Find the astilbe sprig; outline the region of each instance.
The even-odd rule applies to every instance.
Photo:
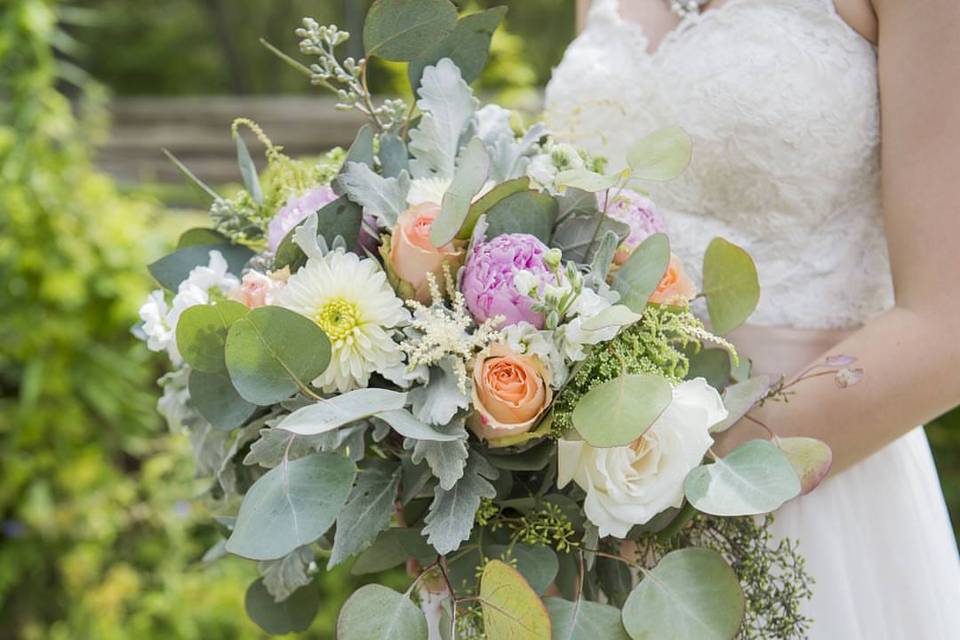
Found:
[[[432,274],[426,274],[432,303],[428,307],[415,300],[408,300],[407,304],[414,313],[410,324],[417,335],[409,336],[400,344],[400,348],[406,355],[409,368],[438,365],[446,356],[452,356],[454,369],[461,393],[466,393],[468,380],[467,365],[477,352],[499,339],[500,335],[496,328],[503,320],[502,315],[488,319],[471,331],[475,323],[467,308],[464,296],[456,287],[449,267],[444,264],[444,276],[446,289],[452,303],[448,307],[436,277]]]

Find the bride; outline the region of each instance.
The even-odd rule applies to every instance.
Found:
[[[817,582],[809,611],[816,640],[936,640],[960,637],[960,562],[923,429],[913,428],[960,403],[960,279],[957,150],[960,146],[960,5],[953,0],[598,0],[580,0],[585,27],[556,70],[547,92],[547,121],[553,130],[620,165],[632,141],[661,126],[680,124],[694,139],[694,158],[684,177],[650,188],[668,223],[674,251],[695,271],[703,248],[713,236],[722,236],[746,248],[758,262],[763,294],[752,323],[733,337],[754,360],[754,371],[791,375],[831,354],[853,354],[867,373],[859,385],[842,391],[827,377],[803,385],[789,403],[769,403],[754,415],[781,435],[810,435],[829,442],[834,452],[833,476],[815,492],[784,507],[776,518],[779,534],[797,539]],[[722,449],[759,435],[748,422],[731,431]]]

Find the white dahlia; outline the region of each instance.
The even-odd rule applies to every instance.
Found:
[[[344,392],[367,385],[371,372],[381,372],[402,362],[402,354],[391,336],[391,330],[409,319],[409,315],[389,284],[383,271],[372,259],[360,259],[356,254],[334,251],[319,259],[312,259],[289,280],[284,288],[277,294],[275,303],[313,319],[329,337],[332,347],[331,362],[327,369],[314,383],[326,392]]]

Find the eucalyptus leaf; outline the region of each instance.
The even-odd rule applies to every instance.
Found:
[[[245,596],[245,606],[248,616],[267,633],[274,635],[305,632],[316,617],[320,603],[320,591],[316,584],[310,584],[297,590],[290,596],[281,602],[277,602],[264,585],[263,579],[259,579],[250,585]]]
[[[423,612],[406,596],[384,586],[376,584],[368,584],[360,588],[351,595],[341,609],[337,621],[336,640],[428,640],[428,626]]]
[[[556,178],[557,186],[563,188],[575,188],[584,191],[594,193],[607,190],[615,186],[623,177],[623,173],[617,173],[606,175],[596,173],[586,169],[574,169],[560,172]]]
[[[470,207],[466,220],[462,226],[457,237],[462,240],[466,240],[470,238],[478,220],[489,211],[492,207],[508,197],[518,193],[528,191],[530,182],[528,177],[521,177],[498,184],[488,192],[474,202]]]
[[[354,202],[363,206],[367,214],[376,216],[384,227],[394,227],[398,217],[407,207],[407,196],[410,184],[408,175],[404,171],[396,178],[380,176],[364,163],[347,162],[336,180],[342,191]]]
[[[427,515],[425,519],[426,525],[423,530],[429,543],[441,554],[446,554],[456,550],[462,542],[468,539],[474,526],[474,520],[482,498],[495,498],[496,490],[489,481],[498,477],[498,471],[474,451],[470,455],[461,478],[449,489],[437,486]]]
[[[674,640],[733,640],[739,631],[745,610],[745,602],[736,574],[720,554],[715,551],[701,548],[687,548],[669,553],[651,570],[630,595],[622,611],[623,625],[630,637],[636,640],[667,638]]]
[[[323,400],[297,410],[285,417],[275,427],[291,433],[308,436],[320,434],[385,411],[400,409],[406,404],[406,393],[377,388],[361,388]]]
[[[271,469],[281,463],[285,455],[290,460],[295,460],[322,449],[322,436],[298,436],[289,432],[274,428],[264,428],[259,431],[260,437],[251,446],[249,451],[242,462],[247,465],[258,465]]]
[[[355,575],[363,575],[373,573],[379,573],[400,565],[410,558],[414,558],[423,564],[427,564],[436,558],[436,552],[426,541],[418,530],[406,528],[390,528],[380,534],[371,546],[360,554],[352,566],[351,573]]]
[[[495,7],[460,18],[452,32],[421,56],[411,61],[408,70],[409,82],[415,94],[424,69],[444,58],[450,58],[461,71],[465,81],[469,83],[478,77],[486,65],[489,55],[490,43],[493,35],[507,11],[507,7]]]
[[[485,554],[489,558],[502,560],[515,567],[528,583],[533,590],[539,594],[543,594],[552,583],[557,575],[559,568],[559,561],[555,552],[551,547],[542,545],[534,545],[516,542],[510,545],[490,545],[485,548]]]
[[[264,197],[259,180],[258,172],[248,148],[238,130],[234,134],[236,143],[238,163],[246,190],[257,205],[263,205]]]
[[[543,602],[518,571],[509,565],[498,560],[491,560],[486,564],[481,578],[480,601],[483,614],[484,629],[488,637],[504,640],[550,640],[552,625]]]
[[[582,397],[574,409],[572,419],[577,432],[591,445],[599,448],[626,446],[644,434],[672,401],[672,389],[669,382],[660,375],[643,373],[639,374],[624,374],[595,386]]]
[[[437,42],[441,41],[454,31],[457,23],[457,9],[449,0],[376,0],[368,11],[363,30],[363,42],[367,57],[376,56],[386,60],[408,62],[424,55]]]
[[[589,263],[594,256],[596,241],[608,233],[614,233],[621,242],[628,237],[630,230],[629,226],[622,222],[606,216],[597,211],[591,217],[583,216],[572,216],[557,224],[551,242],[553,246],[561,249],[566,260],[572,260],[579,263]]]
[[[363,215],[362,208],[347,197],[343,196],[322,207],[302,223],[293,228],[281,242],[276,252],[274,263],[274,269],[290,268],[292,273],[304,265],[308,257],[319,257],[323,254],[340,239],[348,247],[355,247],[358,242]]]
[[[252,310],[249,314],[233,323],[227,335],[225,354],[226,364],[232,383],[243,398],[249,402],[265,406],[284,400],[300,389],[309,388],[310,383],[326,369],[330,359],[331,347],[325,333],[312,321],[292,311],[280,307],[266,306]]]
[[[474,137],[468,144],[461,156],[459,165],[456,169],[450,186],[442,198],[441,212],[430,227],[430,243],[436,247],[443,247],[452,241],[457,236],[465,222],[473,199],[480,192],[487,180],[490,169],[490,158],[482,141]]]
[[[597,195],[594,193],[573,187],[568,187],[558,198],[559,209],[558,223],[563,221],[571,217],[584,217],[593,218],[599,214]]]
[[[168,290],[175,291],[195,267],[209,265],[211,251],[218,251],[225,258],[230,273],[239,276],[249,260],[254,256],[254,252],[245,246],[232,244],[200,244],[181,248],[149,265],[148,269],[150,273],[159,284]]]
[[[406,410],[397,409],[377,412],[376,417],[385,421],[396,431],[407,438],[423,442],[433,442],[444,443],[460,441],[464,439],[462,434],[458,431],[446,432],[438,430],[418,420]]]
[[[244,497],[235,527],[225,546],[228,552],[250,559],[261,560],[279,559],[301,546],[311,544],[328,530],[345,504],[356,475],[356,467],[348,459],[334,454],[320,453],[282,464],[269,471],[256,481]]]
[[[591,257],[590,274],[597,283],[605,282],[613,262],[616,251],[620,242],[620,239],[617,233],[611,230],[606,230],[600,238],[600,241]]]
[[[197,371],[216,373],[225,371],[224,351],[227,332],[234,322],[247,314],[249,310],[245,305],[234,301],[224,300],[213,304],[202,304],[189,307],[183,311],[178,320],[176,328],[176,337],[178,349],[185,362]]]
[[[731,361],[729,353],[725,349],[713,348],[702,348],[697,351],[688,354],[689,368],[686,379],[704,378],[710,386],[722,393],[729,384],[731,379]]]
[[[817,439],[806,437],[778,438],[774,440],[775,445],[782,451],[800,479],[801,485],[801,495],[806,495],[815,489],[827,476],[832,466],[833,456],[831,448],[825,443]]]
[[[521,452],[513,452],[502,454],[487,454],[486,459],[499,469],[510,471],[540,471],[556,456],[556,445],[554,440],[547,440]]]
[[[189,380],[190,404],[214,427],[221,430],[230,430],[241,426],[256,412],[257,406],[244,400],[235,389],[229,377],[224,373],[208,373],[197,370],[191,370]]]
[[[544,600],[552,625],[552,640],[630,640],[621,622],[621,610],[609,605],[583,600],[574,602],[550,596]]]
[[[613,280],[613,289],[621,294],[621,303],[638,313],[643,311],[650,297],[656,289],[668,268],[671,256],[669,241],[665,234],[657,233],[646,238],[633,252],[627,260],[617,271]]]
[[[788,459],[776,446],[765,440],[753,440],[742,445],[726,456],[713,463],[697,467],[688,474],[684,484],[685,496],[698,511],[718,516],[739,516],[758,515],[772,512],[801,493],[801,481]]]
[[[399,177],[401,173],[409,171],[409,158],[406,143],[399,137],[393,134],[381,134],[380,139],[380,146],[378,155],[381,164],[383,176],[387,178],[395,178]]]
[[[628,150],[627,159],[632,179],[656,181],[666,181],[674,179],[682,173],[690,163],[692,152],[692,142],[688,134],[680,127],[672,126],[654,132],[643,138]]]
[[[723,399],[724,405],[728,412],[728,417],[711,428],[711,433],[719,433],[725,431],[734,425],[750,411],[767,393],[770,387],[770,377],[761,375],[727,387],[724,391]]]
[[[607,602],[620,609],[633,589],[633,577],[630,566],[620,560],[601,556],[597,558],[596,571],[600,586],[607,598]]]
[[[230,244],[229,238],[221,233],[212,229],[206,228],[190,228],[179,237],[176,249],[180,249],[192,246],[201,245],[211,245]]]
[[[557,216],[558,206],[557,201],[549,195],[534,191],[522,191],[509,196],[493,205],[486,214],[487,229],[485,238],[490,239],[503,234],[516,233],[527,233],[535,236],[546,244],[550,243]]]
[[[381,532],[389,527],[400,480],[400,465],[375,459],[360,470],[357,483],[345,506],[337,518],[337,526],[332,550],[327,566],[328,570],[357,553],[372,543]]]
[[[715,238],[708,247],[704,257],[703,268],[703,294],[707,299],[707,306],[713,330],[721,336],[728,333],[743,323],[754,311],[759,301],[760,288],[756,266],[748,253],[741,248],[721,238]]]
[[[410,166],[413,177],[420,178],[435,176],[450,178],[454,175],[455,163],[460,146],[460,138],[476,111],[478,103],[471,89],[463,80],[459,70],[453,62],[446,58],[424,70],[417,104],[423,114],[418,126],[410,131],[408,148],[413,157]]]

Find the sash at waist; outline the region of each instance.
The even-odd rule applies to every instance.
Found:
[[[753,363],[753,373],[770,375],[776,377],[783,375],[789,377],[799,372],[810,363],[818,359],[851,334],[855,330],[839,329],[800,329],[784,327],[745,325],[735,330],[726,336],[737,348],[741,356],[749,358]],[[839,355],[833,353],[827,355]]]

